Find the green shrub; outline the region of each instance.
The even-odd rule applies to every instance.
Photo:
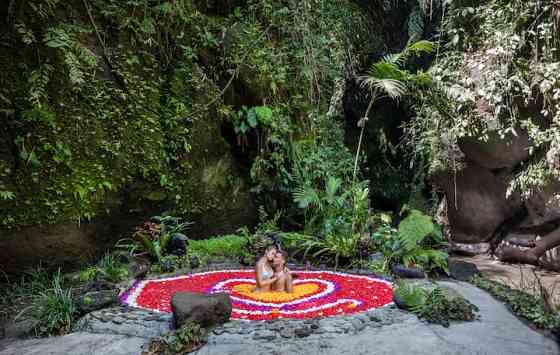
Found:
[[[431,323],[440,324],[445,327],[449,327],[451,321],[473,321],[476,317],[475,313],[479,309],[467,300],[461,297],[450,297],[445,291],[440,288],[436,288],[429,293],[428,292],[424,305],[416,312],[420,318],[424,319]]]
[[[356,255],[359,238],[359,234],[355,233],[342,234],[330,234],[325,237],[319,237],[295,233],[287,233],[283,235],[283,240],[287,247],[297,250],[295,252],[302,252],[304,257],[310,255],[313,257],[318,257],[322,255],[330,256],[334,257],[334,264],[335,268],[338,268],[340,258],[350,258]]]
[[[35,330],[40,334],[48,335],[55,334],[62,334],[69,331],[78,314],[77,306],[70,289],[64,289],[63,284],[62,277],[59,270],[53,277],[49,288],[41,291],[33,296],[33,301],[32,305],[24,310],[20,315],[29,311],[34,318],[39,322]]]
[[[98,271],[97,267],[93,266],[90,266],[83,270],[80,270],[79,275],[79,281],[84,282],[89,282],[95,280],[96,276],[98,275]]]
[[[96,268],[97,274],[103,278],[108,281],[117,283],[125,280],[128,276],[128,270],[127,266],[121,263],[111,254],[107,254],[102,257],[98,264]]]
[[[400,285],[394,290],[395,295],[403,302],[407,309],[414,313],[420,318],[424,319],[429,322],[439,324],[445,327],[449,327],[451,321],[471,321],[477,318],[475,313],[479,309],[467,300],[459,296],[451,297],[446,291],[441,288],[437,287],[430,292],[420,287],[406,283]]]
[[[416,313],[420,311],[426,302],[427,295],[427,291],[420,287],[415,286],[409,283],[401,283],[394,291],[394,295],[400,299],[406,306],[407,309],[412,311]]]
[[[133,242],[131,243],[125,239],[118,242],[118,246],[127,250],[131,253],[141,250],[149,254],[151,258],[161,263],[162,259],[166,254],[168,245],[174,234],[183,232],[192,222],[180,222],[181,218],[170,216],[156,216],[151,218],[157,222],[146,222],[137,227],[133,235]]]
[[[401,263],[407,266],[417,266],[428,272],[438,269],[448,272],[447,260],[448,256],[446,252],[439,249],[446,245],[442,232],[440,227],[434,224],[431,217],[413,209],[406,218],[400,222],[398,229],[392,228],[387,222],[381,225],[372,236],[377,247],[385,256],[386,259],[385,266],[388,270],[389,264]]]
[[[169,333],[159,338],[152,339],[147,348],[141,355],[152,355],[156,354],[161,355],[186,354],[191,352],[197,349],[207,341],[207,331],[195,323],[191,323],[182,327],[174,333]]]

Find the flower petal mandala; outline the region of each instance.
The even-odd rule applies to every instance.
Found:
[[[226,270],[224,271],[214,271],[161,279],[139,281],[121,297],[121,301],[125,304],[158,312],[171,312],[170,302],[173,294],[177,292],[194,292],[208,294],[226,292],[230,294],[233,308],[231,319],[262,320],[285,318],[302,319],[356,313],[383,306],[392,302],[393,292],[390,282],[370,276],[348,274],[326,271],[296,271],[298,278],[294,280],[294,289],[293,293],[279,292],[253,292],[255,285],[255,275],[253,270]]]

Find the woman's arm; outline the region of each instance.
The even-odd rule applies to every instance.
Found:
[[[291,293],[293,292],[293,280],[292,276],[290,272],[287,272],[286,275],[286,281],[285,288],[286,292]]]

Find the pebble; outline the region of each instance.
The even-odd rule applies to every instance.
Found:
[[[313,332],[314,331],[310,328],[312,327],[303,326],[305,327],[300,327],[295,329],[294,332],[296,336],[301,338],[310,336]]]
[[[272,341],[272,340],[276,339],[276,335],[274,332],[267,331],[263,332],[259,332],[254,334],[253,339],[258,340]]]
[[[355,318],[351,320],[351,323],[355,330],[358,332],[362,330],[366,327],[366,324],[359,319]]]
[[[290,338],[294,337],[295,333],[293,329],[289,328],[284,328],[280,330],[279,334],[284,338]]]

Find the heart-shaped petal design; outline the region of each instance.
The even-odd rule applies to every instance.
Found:
[[[240,283],[232,288],[233,294],[257,301],[268,302],[287,302],[292,301],[315,294],[320,290],[320,285],[311,282],[307,283],[295,284],[292,293],[270,291],[272,292],[254,292],[255,284],[247,283]]]

